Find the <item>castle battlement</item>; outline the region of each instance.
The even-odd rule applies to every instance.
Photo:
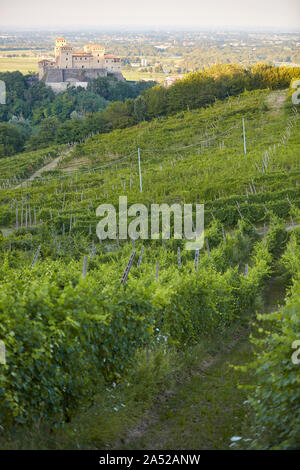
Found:
[[[39,70],[39,80],[44,80],[46,84],[50,86],[56,91],[61,91],[69,85],[86,87],[88,82],[92,79],[101,76],[107,76],[108,73],[116,75],[119,80],[124,80],[121,71],[121,59],[113,55],[105,53],[105,47],[98,44],[86,44],[83,51],[74,50],[73,46],[68,44],[64,38],[57,38],[54,50],[55,60],[42,60],[38,62]]]

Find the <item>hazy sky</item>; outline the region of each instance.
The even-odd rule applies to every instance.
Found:
[[[300,27],[300,0],[148,0],[21,0],[0,0],[0,24],[8,26],[12,25],[27,26],[41,25],[46,26],[77,25],[102,27],[100,25],[164,25],[221,26],[282,27],[287,29]]]

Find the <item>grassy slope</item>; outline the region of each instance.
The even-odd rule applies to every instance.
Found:
[[[248,203],[260,205],[263,192],[267,208],[269,203],[277,200],[287,204],[286,195],[295,201],[299,200],[299,153],[300,149],[299,134],[300,120],[296,120],[288,139],[282,145],[281,140],[293,115],[291,105],[283,102],[285,92],[256,91],[252,93],[247,93],[224,103],[217,103],[209,108],[183,112],[171,117],[158,119],[129,128],[89,138],[63,159],[55,171],[46,175],[49,179],[43,185],[36,183],[30,184],[31,207],[40,207],[42,200],[44,210],[59,210],[61,217],[69,217],[71,213],[75,214],[79,225],[87,229],[90,223],[95,227],[95,209],[102,202],[117,203],[119,195],[126,195],[129,203],[144,203],[177,201],[186,202],[204,202],[207,207],[216,211],[226,203],[226,198],[239,194],[239,201],[246,209]],[[25,153],[11,159],[14,164],[13,172],[8,159],[0,159],[0,173],[7,177],[14,173],[20,176],[33,160],[33,155]],[[99,167],[134,151],[141,147],[143,193],[140,193],[137,159],[137,153],[118,164],[81,175],[82,169]],[[23,188],[0,192],[0,207],[4,207],[9,201],[26,196],[28,189],[23,184]],[[256,168],[255,163],[261,168],[265,151],[269,151],[270,157],[267,171],[263,174]],[[242,117],[246,118],[247,156],[243,154]],[[247,193],[251,193],[249,184],[252,179],[258,193],[247,198]],[[14,208],[7,207],[12,225],[15,219]],[[211,138],[209,147],[198,143]],[[236,213],[236,203],[234,197],[230,204]],[[64,192],[65,196],[64,211],[60,211]],[[38,150],[34,160],[38,159]],[[77,171],[69,173],[71,168]]]
[[[217,103],[211,108],[185,112],[169,118],[155,120],[149,123],[143,123],[130,129],[118,130],[106,135],[97,136],[78,146],[74,153],[62,163],[61,168],[68,167],[73,158],[88,158],[91,168],[120,157],[141,148],[143,180],[143,199],[150,199],[154,193],[157,202],[168,197],[176,197],[193,202],[197,199],[207,200],[219,196],[228,196],[232,194],[244,194],[250,179],[262,177],[255,166],[256,162],[261,168],[261,160],[265,152],[271,145],[278,144],[292,111],[282,108],[275,114],[269,98],[276,101],[277,93],[262,92],[258,91],[225,103]],[[274,153],[268,168],[268,174],[281,170],[299,169],[298,153],[300,144],[298,139],[299,123],[293,130],[289,142]],[[103,173],[114,186],[114,193],[120,192],[119,170],[122,169],[122,178],[128,182],[130,173],[133,179],[133,187],[129,194],[138,199],[139,188],[135,155],[113,170],[106,169]],[[246,119],[247,155],[243,155],[242,124],[242,117]],[[212,139],[208,147],[198,143],[205,139]],[[109,187],[105,184],[105,192],[113,198]],[[227,136],[222,136],[233,126],[238,126],[229,132]],[[267,177],[262,184],[267,188]],[[214,136],[221,136],[214,140]]]

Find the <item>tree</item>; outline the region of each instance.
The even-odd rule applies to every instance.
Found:
[[[147,105],[147,118],[151,119],[158,116],[166,114],[167,110],[168,96],[168,92],[166,88],[158,85],[142,93]]]
[[[147,112],[147,104],[145,99],[144,96],[140,95],[134,101],[134,109],[133,114],[136,121],[137,122],[141,122],[146,120]]]
[[[98,112],[105,109],[109,102],[102,97],[93,92],[82,90],[76,97],[75,110],[81,113],[85,114],[89,113]]]
[[[0,123],[0,158],[6,157],[22,151],[24,148],[25,139],[25,135],[15,126],[9,123]]]
[[[103,113],[103,116],[107,123],[107,128],[112,129],[123,128],[128,127],[134,124],[134,119],[131,113],[127,104],[122,102],[112,102],[106,109]]]
[[[38,135],[31,135],[27,146],[31,149],[36,149],[40,147],[44,147],[56,141],[56,136],[59,126],[59,120],[55,117],[50,117],[43,120],[40,125]]]

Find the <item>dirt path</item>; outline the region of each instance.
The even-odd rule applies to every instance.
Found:
[[[125,449],[230,449],[231,437],[236,436],[248,437],[250,422],[249,409],[244,405],[247,399],[246,392],[239,389],[238,385],[249,381],[249,378],[229,365],[243,365],[248,362],[252,353],[248,329],[240,330],[239,335],[214,358],[196,366],[189,378],[177,383],[173,389],[165,391],[157,400],[156,405],[135,428],[129,431],[126,439],[121,442],[116,443],[116,448]],[[266,286],[264,294],[263,311],[269,313],[276,310],[283,302],[285,294],[281,279],[270,279]]]
[[[56,168],[59,162],[62,159],[63,153],[46,165],[38,170],[32,175],[30,177],[28,180],[28,181],[32,180],[41,176],[42,172],[49,171],[50,171]]]
[[[58,163],[62,160],[62,158],[70,154],[70,150],[63,152],[49,163],[39,169],[35,172],[27,179],[20,184],[16,186],[16,188],[20,188],[21,187],[28,182],[40,177],[43,172],[45,172],[53,170],[57,167]]]
[[[231,362],[243,364],[249,355],[246,330],[238,339],[224,349],[223,353],[198,365],[192,372],[191,376],[182,383],[177,383],[174,389],[166,390],[157,400],[156,407],[148,413],[136,428],[132,429],[123,443],[118,443],[116,448],[129,449],[226,449],[230,443],[230,437],[236,434],[237,430],[246,417],[241,405],[247,396],[234,385],[238,382],[238,373],[228,367]]]
[[[280,91],[275,91],[271,94],[269,96],[266,102],[267,104],[270,108],[271,112],[274,116],[279,114],[281,109],[285,102],[287,97],[286,91],[284,90],[278,90]]]

